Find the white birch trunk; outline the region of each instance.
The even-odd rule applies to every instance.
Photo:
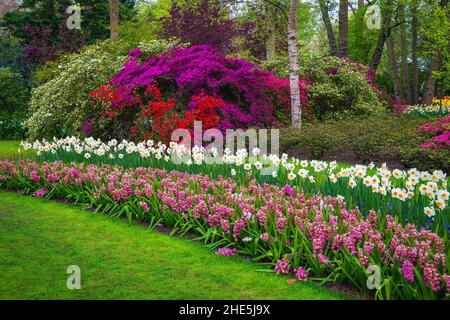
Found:
[[[288,25],[288,40],[289,62],[290,66],[289,70],[290,76],[290,87],[291,105],[292,123],[292,127],[300,129],[302,124],[301,115],[300,86],[299,88],[299,63],[298,59],[297,36],[297,16],[298,0],[290,0],[289,20]]]

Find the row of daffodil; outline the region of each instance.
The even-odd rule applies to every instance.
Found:
[[[443,104],[442,106],[438,103],[434,103],[431,105],[412,105],[407,107],[405,112],[412,115],[419,116],[427,117],[432,116],[436,116],[440,115],[442,116],[450,114],[450,105]]]
[[[22,148],[27,152],[31,151],[39,161],[52,161],[61,160],[69,162],[83,162],[101,164],[106,163],[128,167],[150,167],[189,172],[208,174],[213,177],[228,176],[243,184],[254,178],[261,183],[284,185],[299,185],[310,194],[318,193],[345,198],[348,205],[357,206],[364,212],[374,209],[386,214],[392,214],[402,217],[405,223],[409,222],[425,228],[431,228],[439,232],[444,232],[448,229],[450,212],[449,203],[450,194],[446,174],[438,170],[432,172],[420,171],[416,169],[402,170],[397,169],[391,170],[385,165],[376,168],[373,164],[351,166],[334,162],[298,160],[283,153],[281,157],[271,154],[265,155],[256,147],[249,153],[245,148],[234,153],[225,148],[223,155],[214,149],[208,151],[204,148],[195,146],[189,151],[185,146],[172,143],[168,146],[151,140],[139,143],[113,140],[106,143],[93,138],[81,140],[75,137],[68,138],[50,141],[36,141],[32,143],[22,142]]]

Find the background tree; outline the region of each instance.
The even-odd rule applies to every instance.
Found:
[[[412,101],[417,104],[419,101],[419,72],[418,49],[419,36],[418,38],[419,24],[419,16],[418,9],[420,4],[420,0],[412,0],[411,14],[412,18],[411,23],[411,30],[412,28],[411,34],[412,38],[411,43],[412,69]]]
[[[398,70],[397,59],[395,48],[394,34],[391,33],[387,40],[387,50],[390,68],[391,76],[393,83],[394,97],[398,100],[402,98],[400,84],[400,79]]]
[[[367,26],[367,20],[366,15],[368,6],[362,6],[353,12],[349,17],[348,53],[348,56],[351,60],[356,61],[367,66],[370,62],[371,56],[373,55],[379,34],[379,30],[371,29]]]
[[[271,59],[275,58],[276,52],[276,21],[277,9],[275,5],[271,3],[267,3],[267,12],[266,16],[267,22],[267,37],[266,44],[267,52],[266,56],[267,60],[271,60]]]
[[[301,111],[300,98],[299,75],[299,63],[298,59],[297,36],[297,20],[298,0],[290,0],[289,18],[288,27],[288,41],[289,59],[290,87],[291,103],[292,123],[292,127],[300,129],[301,127]]]
[[[322,18],[326,31],[330,49],[330,54],[333,55],[337,55],[337,48],[335,36],[332,24],[330,19],[329,12],[330,8],[328,0],[318,0],[319,5],[322,16]]]
[[[348,11],[349,5],[348,0],[340,0],[339,3],[339,54],[342,58],[347,56],[348,38]]]
[[[5,14],[0,21],[0,25],[7,28],[21,43],[25,50],[25,57],[28,62],[35,65],[54,59],[57,54],[61,52],[71,52],[78,51],[82,45],[95,43],[99,39],[105,39],[109,37],[109,0],[77,0],[76,3],[81,7],[81,29],[68,30],[66,23],[68,16],[66,11],[69,6],[75,3],[71,0],[24,0],[18,10]],[[134,4],[134,0],[120,0],[120,10],[124,21],[129,20],[132,15]]]
[[[427,12],[428,18],[421,29],[424,36],[422,43],[422,49],[426,57],[429,57],[430,60],[428,76],[425,82],[422,98],[422,103],[427,104],[431,104],[436,90],[436,85],[439,79],[443,88],[447,88],[443,85],[448,82],[448,77],[450,77],[448,67],[448,61],[450,58],[450,36],[449,38],[450,28],[448,4],[448,0],[442,0],[437,4],[431,6]]]
[[[405,0],[400,0],[398,4],[398,11],[399,19],[401,23],[399,27],[400,29],[400,36],[401,58],[402,82],[402,96],[405,101],[410,104],[413,103],[412,99],[410,83],[409,64],[408,60],[407,25],[405,11]]]
[[[386,0],[381,3],[381,28],[375,49],[373,54],[369,65],[372,71],[376,72],[379,65],[382,57],[385,44],[392,30],[400,24],[398,22],[392,23],[392,18],[396,10],[395,9],[394,0]]]
[[[160,35],[167,38],[172,37],[178,37],[182,42],[189,43],[193,45],[207,44],[225,51],[230,48],[234,39],[241,33],[234,19],[230,17],[230,12],[221,0],[199,0],[193,2],[188,5],[179,4],[175,1],[167,17],[162,18],[163,27]]]
[[[119,37],[119,29],[118,31],[120,18],[119,15],[119,1],[117,0],[109,0],[110,14],[110,39],[113,40],[117,40]]]

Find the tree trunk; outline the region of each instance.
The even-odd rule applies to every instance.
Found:
[[[119,25],[119,0],[109,0],[110,10],[110,38],[111,40],[115,40],[119,38],[119,33],[118,29]]]
[[[431,61],[429,69],[429,75],[426,81],[425,81],[422,98],[421,102],[422,104],[431,105],[435,93],[436,83],[437,79],[433,76],[433,72],[434,72],[440,69],[441,65],[441,60],[438,56],[434,56]]]
[[[339,3],[339,54],[342,58],[347,56],[348,38],[348,0],[340,0]]]
[[[441,68],[442,63],[441,59],[442,58],[437,55],[436,55],[432,57],[429,69],[429,75],[424,85],[424,86],[421,103],[429,105],[431,105],[435,92],[437,79],[434,77],[433,73],[437,71]],[[443,8],[447,6],[448,4],[448,0],[441,0],[440,5]]]
[[[300,129],[302,124],[301,117],[300,93],[299,80],[299,63],[298,59],[297,38],[297,16],[298,0],[290,0],[289,20],[288,25],[288,49],[289,53],[290,75],[290,89],[291,103],[292,123],[292,127]]]
[[[387,0],[386,4],[388,8],[386,10],[382,10],[382,28],[373,54],[369,66],[371,70],[375,73],[379,65],[382,56],[385,43],[390,34],[391,29],[390,26],[392,15],[392,9],[393,5],[392,0]]]
[[[393,34],[391,34],[386,41],[387,46],[387,50],[389,62],[391,69],[391,75],[393,82],[394,90],[394,94],[397,100],[398,99],[403,99],[403,96],[401,95],[400,86],[400,82],[397,64],[397,62],[394,43]]]
[[[383,31],[382,30],[378,39],[376,47],[370,63],[369,65],[370,69],[375,73],[381,60],[385,42],[388,37],[388,32]]]
[[[329,15],[329,9],[326,0],[318,0],[321,12],[323,22],[326,29],[328,39],[330,48],[330,54],[335,56],[336,54],[337,56],[337,48],[336,41],[333,29]]]
[[[272,4],[268,3],[267,6],[267,29],[266,52],[266,59],[269,60],[275,58],[276,52],[276,19],[275,21],[276,13],[276,7]]]
[[[415,4],[412,9],[412,42],[411,46],[412,56],[412,99],[414,104],[417,104],[419,101],[419,78],[418,55],[418,30],[419,26],[417,8],[417,4]]]
[[[400,39],[401,57],[402,73],[403,87],[402,85],[403,98],[408,104],[412,104],[410,80],[408,61],[408,47],[407,42],[406,27],[405,8],[403,4],[399,4],[398,8],[399,12],[399,17],[402,22],[400,26]]]

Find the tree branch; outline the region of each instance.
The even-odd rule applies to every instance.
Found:
[[[279,9],[286,19],[287,21],[289,18],[288,14],[284,7],[280,5],[277,1],[269,0],[263,0],[267,3],[274,6],[278,9]]]

